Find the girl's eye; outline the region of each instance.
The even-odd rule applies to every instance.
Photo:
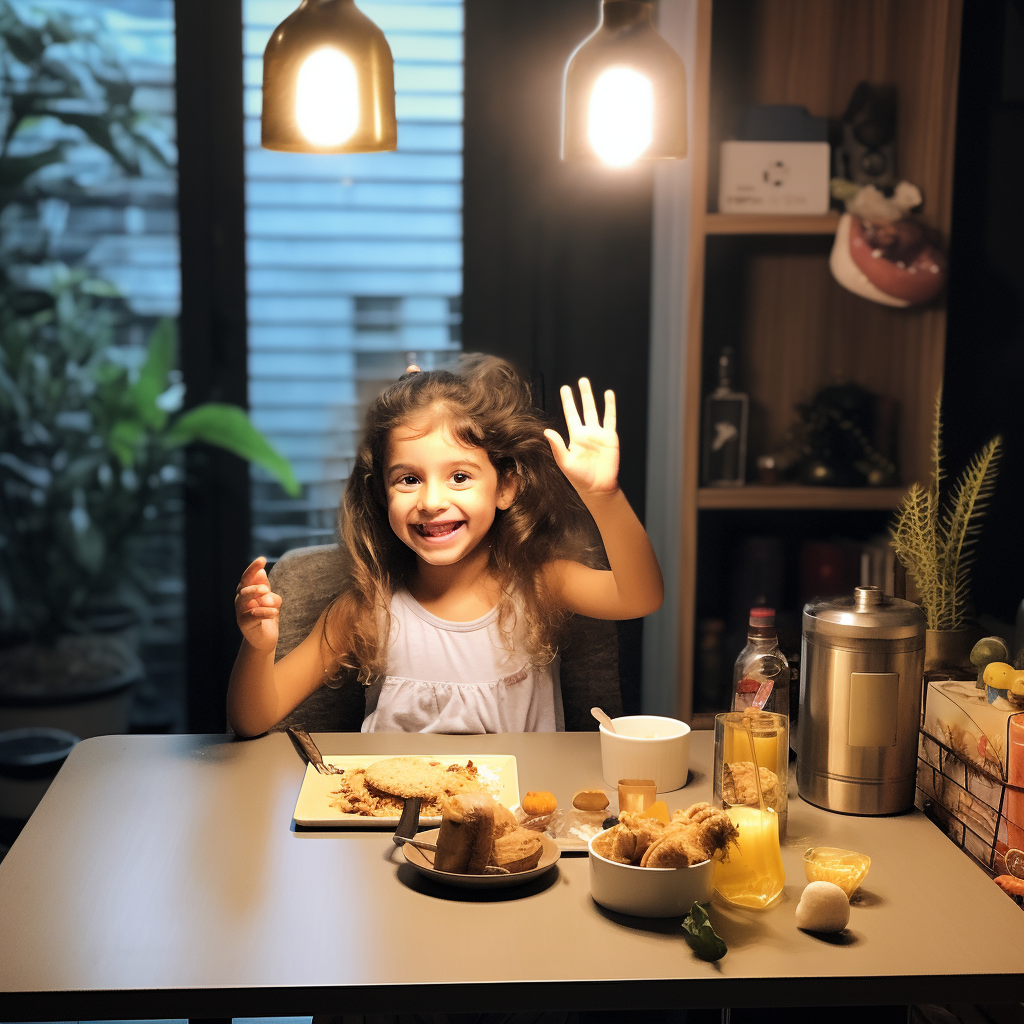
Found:
[[[406,475],[401,478],[399,482],[403,485],[408,486],[414,486],[418,482],[416,477],[410,475]]]
[[[453,474],[453,481],[457,484],[465,483],[470,479],[468,474],[462,471],[458,471]]]

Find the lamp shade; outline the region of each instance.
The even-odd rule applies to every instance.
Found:
[[[268,149],[297,152],[330,153],[394,151],[397,144],[393,58],[383,32],[357,8],[353,0],[302,0],[298,8],[275,29],[264,51],[262,110],[262,146]]]
[[[562,159],[600,161],[613,166],[626,166],[638,160],[681,159],[687,154],[687,106],[685,69],[681,58],[656,30],[653,21],[653,3],[640,0],[603,0],[601,24],[572,55],[566,69],[564,89]]]

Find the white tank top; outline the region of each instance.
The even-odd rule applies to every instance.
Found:
[[[395,592],[391,604],[392,625],[386,678],[367,687],[363,732],[389,731],[470,734],[564,730],[564,719],[558,675],[558,660],[540,667],[531,665],[523,640],[522,614],[513,633],[514,651],[507,650],[497,626],[498,608],[470,622],[453,622],[436,617],[416,601],[406,589]]]

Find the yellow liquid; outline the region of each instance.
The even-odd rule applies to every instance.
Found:
[[[716,861],[714,865],[714,886],[721,896],[735,904],[759,909],[768,906],[783,890],[785,879],[776,816],[773,811],[766,811],[763,816],[758,808],[735,806],[726,810],[739,832],[739,846],[730,845],[728,861]]]
[[[724,738],[724,762],[744,761],[751,762],[753,759],[750,744],[750,734],[741,728],[729,728]],[[753,737],[756,760],[758,766],[778,774],[778,761],[780,740],[778,735],[758,736],[755,730]],[[788,758],[788,748],[786,752]]]

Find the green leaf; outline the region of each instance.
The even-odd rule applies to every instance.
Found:
[[[682,925],[686,941],[700,958],[712,962],[721,959],[727,952],[727,945],[715,932],[705,909],[700,903],[694,902]]]
[[[137,446],[144,433],[143,425],[133,420],[120,420],[113,424],[108,435],[108,444],[124,468],[130,468],[134,465]]]
[[[219,403],[206,403],[185,413],[175,421],[165,436],[165,442],[170,448],[198,441],[202,441],[225,449],[263,467],[274,476],[289,496],[295,497],[300,494],[300,488],[288,461],[275,450],[266,439],[252,424],[244,410],[237,406]]]
[[[162,430],[167,420],[167,414],[157,406],[156,400],[167,388],[168,376],[175,363],[176,340],[173,322],[168,319],[162,319],[154,330],[149,341],[147,358],[140,371],[139,378],[130,390],[130,396],[142,422],[156,430]]]

